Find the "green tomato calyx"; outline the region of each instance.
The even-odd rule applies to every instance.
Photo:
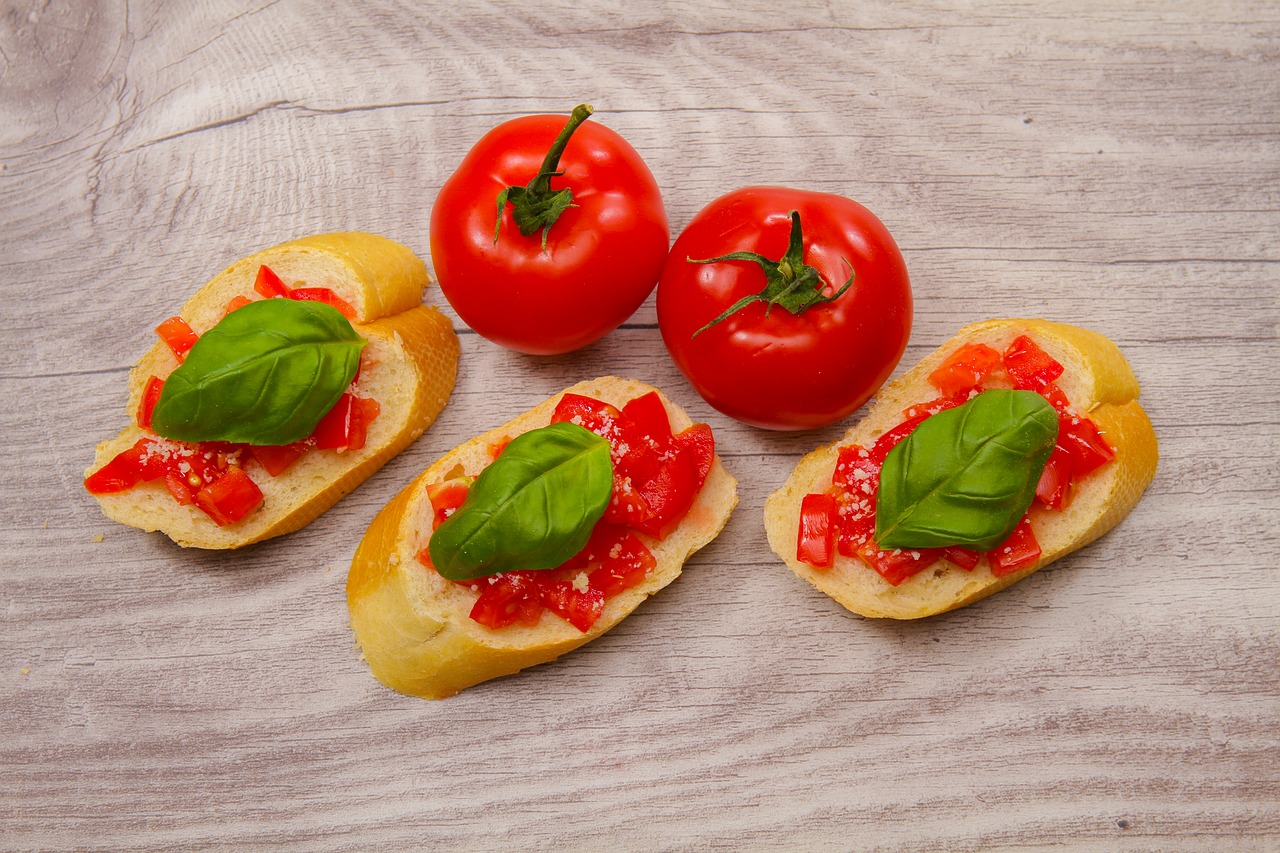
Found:
[[[548,230],[568,208],[573,207],[573,191],[569,187],[553,191],[550,180],[564,174],[559,169],[559,161],[572,135],[594,112],[592,105],[582,104],[574,108],[567,123],[552,144],[535,177],[526,186],[508,186],[497,195],[497,219],[494,232],[494,245],[498,242],[503,212],[506,204],[511,203],[513,218],[521,234],[527,238],[541,229],[541,249],[546,250]]]
[[[824,295],[823,291],[827,283],[815,268],[804,263],[802,226],[799,213],[793,209],[790,213],[791,225],[789,247],[780,260],[774,261],[755,252],[741,251],[703,260],[685,258],[689,263],[706,264],[728,261],[747,261],[759,264],[766,277],[767,284],[761,292],[741,298],[717,317],[693,333],[695,337],[754,302],[765,302],[766,317],[775,305],[781,306],[795,316],[816,304],[832,302],[846,292],[854,281],[855,274],[850,264],[849,278],[834,294]]]

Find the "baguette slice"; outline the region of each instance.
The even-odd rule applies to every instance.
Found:
[[[239,522],[220,528],[197,507],[178,505],[161,480],[139,484],[128,491],[95,496],[109,518],[149,532],[160,530],[184,547],[215,549],[236,548],[301,529],[338,501],[424,432],[446,404],[455,382],[459,345],[449,320],[435,308],[421,306],[422,293],[430,281],[423,261],[405,246],[374,234],[351,232],[311,236],[270,248],[236,262],[196,293],[178,312],[199,335],[220,321],[228,302],[237,295],[255,298],[254,285],[259,266],[266,264],[290,286],[328,287],[355,309],[354,330],[369,342],[365,349],[374,364],[360,373],[357,395],[377,400],[382,411],[370,424],[365,446],[356,452],[310,451],[275,478],[255,466],[248,471],[264,494],[263,504]],[[164,341],[157,341],[130,372],[128,414],[132,424],[117,437],[99,444],[86,477],[150,433],[137,426],[137,412],[149,376],[166,377],[179,363]]]
[[[805,456],[785,483],[765,501],[765,522],[771,548],[795,573],[855,613],[868,617],[904,619],[927,617],[972,603],[1003,589],[1104,534],[1129,514],[1154,476],[1158,458],[1157,441],[1149,419],[1137,401],[1140,389],[1131,369],[1116,345],[1100,334],[1073,326],[1031,318],[980,322],[967,327],[878,394],[868,415],[842,438]],[[1027,335],[1066,368],[1056,384],[1066,393],[1075,411],[1090,417],[1116,452],[1115,459],[1080,480],[1069,507],[1058,513],[1033,503],[1030,520],[1043,554],[1034,565],[997,579],[985,558],[970,572],[941,560],[895,587],[858,559],[836,555],[833,567],[819,570],[797,559],[797,537],[800,507],[805,494],[828,489],[840,447],[851,444],[869,447],[877,437],[901,423],[903,409],[939,396],[927,379],[943,360],[964,343],[985,343],[1002,352],[1018,335]]]
[[[554,659],[602,635],[631,613],[641,602],[675,580],[689,556],[713,540],[726,523],[737,501],[735,479],[726,471],[717,456],[686,518],[662,541],[640,535],[658,562],[643,584],[608,598],[601,616],[586,634],[547,611],[535,627],[513,626],[493,631],[468,618],[477,593],[444,579],[417,561],[416,556],[428,543],[434,514],[425,487],[443,480],[458,466],[474,477],[491,460],[491,445],[547,424],[559,400],[566,393],[582,394],[619,406],[654,389],[640,382],[607,377],[570,387],[504,425],[480,435],[447,453],[400,493],[375,518],[354,556],[347,585],[351,625],[375,677],[388,687],[405,694],[434,699],[445,698],[475,684]],[[674,433],[692,424],[684,411],[660,393]]]

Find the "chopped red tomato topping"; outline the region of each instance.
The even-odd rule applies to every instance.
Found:
[[[311,438],[316,448],[343,451],[360,450],[365,444],[369,422],[376,418],[380,411],[380,405],[373,400],[359,398],[350,393],[344,393],[337,403],[321,420],[313,432]]]
[[[1003,363],[1006,371],[1012,380],[1015,389],[1030,390],[1040,390],[1060,377],[1064,371],[1064,367],[1049,355],[1026,335],[1017,337],[1006,350],[1003,356]]]
[[[550,422],[572,422],[600,435],[610,442],[614,469],[614,490],[604,518],[607,523],[627,525],[660,539],[668,535],[688,512],[710,469],[714,458],[714,439],[709,426],[698,423],[673,436],[665,407],[655,391],[630,401],[623,409],[583,395],[565,394],[557,404]]]
[[[500,438],[489,443],[488,447],[488,451],[491,459],[497,459],[510,443],[512,439],[510,436],[505,435]]]
[[[545,608],[584,633],[599,619],[609,598],[644,583],[658,563],[637,532],[662,539],[687,515],[714,462],[714,438],[709,425],[695,424],[673,435],[666,406],[655,392],[631,400],[622,409],[584,395],[566,394],[558,401],[550,422],[573,422],[604,437],[610,444],[614,470],[613,498],[583,550],[556,569],[510,572],[457,583],[480,591],[470,617],[486,627],[500,628],[519,623],[535,625]],[[470,480],[457,478],[427,487],[433,511],[433,528],[464,502]],[[417,555],[423,566],[432,567],[428,548]],[[509,439],[491,445],[491,455],[497,457]]]
[[[989,380],[996,382],[1002,369],[1016,388],[1040,392],[1059,413],[1059,438],[1036,487],[1036,502],[1050,509],[1061,510],[1070,504],[1074,488],[1079,479],[1116,457],[1114,452],[1091,419],[1072,414],[1070,400],[1055,381],[1064,373],[1064,367],[1026,336],[1020,336],[1001,354],[986,345],[969,344],[959,347],[930,376],[930,382],[945,395],[905,409],[902,422],[879,437],[869,449],[853,445],[840,448],[828,492],[807,495],[802,501],[797,533],[797,558],[821,568],[831,564],[829,537],[833,533],[836,552],[844,556],[859,558],[895,586],[942,558],[965,571],[975,570],[985,555],[995,576],[1009,575],[1037,562],[1041,553],[1029,520],[1025,517],[1008,539],[997,548],[984,553],[960,546],[932,549],[879,550],[874,541],[875,505],[881,467],[889,452],[929,416],[967,402]]]
[[[137,415],[138,426],[144,429],[150,429],[153,412],[163,390],[164,381],[154,376],[150,376],[144,388]]]
[[[995,577],[1003,577],[1032,566],[1041,557],[1041,549],[1037,541],[1028,518],[1024,517],[1005,542],[998,546],[987,554],[992,573]]]
[[[923,413],[913,417],[909,418],[891,430],[881,435],[874,444],[869,452],[871,458],[877,466],[877,471],[893,448],[902,441],[917,427],[932,414]]]
[[[267,265],[261,265],[257,274],[254,287],[255,291],[266,298],[285,297],[290,296],[290,290],[279,277]]]
[[[426,491],[434,512],[433,525],[433,530],[437,528],[455,511],[464,503],[469,490],[471,479],[464,477],[457,477],[439,483],[428,485]]]
[[[1115,452],[1107,443],[1093,422],[1087,418],[1059,415],[1059,443],[1072,457],[1074,474],[1081,477],[1115,458]]]
[[[896,586],[911,577],[936,563],[941,556],[941,549],[897,549],[886,551],[879,549],[873,539],[868,539],[858,550],[858,556],[892,585]]]
[[[232,466],[220,477],[196,492],[194,499],[197,506],[213,519],[218,526],[225,526],[239,521],[262,502],[263,495],[260,489],[243,469]]]
[[[963,345],[945,359],[929,376],[929,382],[944,395],[949,397],[972,389],[982,384],[992,372],[1002,365],[1001,354],[995,349],[987,345],[978,343],[968,343]]]
[[[224,310],[224,316],[246,305],[250,304],[253,300],[243,295],[238,295],[229,300]]]
[[[254,287],[256,292],[266,298],[290,298],[295,300],[320,302],[329,305],[337,310],[350,321],[356,319],[356,310],[351,304],[340,297],[331,288],[315,287],[301,287],[291,288],[273,271],[265,265],[261,265],[258,271]],[[241,307],[250,300],[244,299],[243,303],[234,306]],[[234,310],[230,302],[226,312]],[[243,298],[237,297],[231,303]]]
[[[1070,402],[1066,394],[1055,384],[1051,382],[1042,388],[1038,389],[1040,394],[1045,397],[1050,404],[1061,413],[1067,411],[1070,407]]]
[[[602,591],[588,586],[584,589],[577,589],[571,581],[544,581],[541,592],[543,606],[585,634],[594,624],[603,612],[606,597]]]
[[[349,320],[354,320],[356,316],[355,308],[349,303],[339,297],[330,288],[310,287],[293,288],[288,294],[289,298],[296,300],[320,302],[329,305],[337,310]]]
[[[950,546],[941,549],[941,555],[943,559],[967,571],[972,571],[977,567],[981,559],[982,553],[960,546]]]
[[[184,359],[186,355],[198,340],[198,336],[180,316],[174,316],[162,322],[155,330],[160,337],[169,347],[180,361]]]
[[[481,584],[481,592],[470,613],[470,618],[484,626],[493,629],[505,628],[518,623],[527,626],[535,626],[541,618],[543,607],[540,584],[532,571],[512,571],[473,582]]]
[[[837,510],[836,497],[827,493],[807,494],[803,499],[800,511],[800,529],[797,546],[797,559],[816,568],[827,568],[832,565],[835,536],[835,522]]]
[[[309,450],[309,445],[305,440],[287,445],[261,446],[247,446],[246,450],[267,472],[272,477],[278,476],[290,467]]]
[[[1036,488],[1035,496],[1038,501],[1045,506],[1055,510],[1062,510],[1069,504],[1071,496],[1071,487],[1074,474],[1074,462],[1070,453],[1060,442],[1055,447],[1048,459]]]
[[[966,403],[974,395],[981,392],[982,388],[976,386],[945,397],[940,397],[925,403],[915,404],[903,411],[903,415],[908,421],[913,419],[930,416]]]
[[[600,590],[606,598],[640,585],[656,566],[656,560],[651,552],[639,538],[623,529],[605,525],[599,525],[584,553],[588,566],[599,564],[597,568],[589,572],[589,584],[592,588]]]

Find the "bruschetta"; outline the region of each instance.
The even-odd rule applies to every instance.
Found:
[[[1117,345],[1094,331],[1043,320],[1006,319],[971,324],[878,394],[868,415],[840,439],[803,457],[786,482],[766,500],[765,519],[771,549],[799,576],[861,616],[915,619],[962,607],[1005,588],[1107,532],[1130,512],[1153,478],[1158,459],[1157,440],[1150,421],[1138,401],[1139,385]]]
[[[347,584],[351,626],[376,679],[398,692],[425,698],[445,698],[473,685],[554,659],[602,635],[678,576],[688,557],[717,537],[736,503],[736,483],[715,454],[713,434],[655,389],[638,382],[609,377],[574,385],[507,423],[474,438],[441,457],[377,515],[354,556]]]
[[[131,423],[116,437],[99,444],[84,484],[111,519],[148,531],[162,531],[181,546],[214,549],[236,548],[298,530],[320,515],[426,430],[447,402],[455,382],[459,345],[449,320],[437,309],[421,305],[429,280],[424,262],[405,246],[374,234],[351,232],[310,236],[261,251],[234,263],[191,297],[176,315],[157,326],[158,340],[130,372],[127,411]]]

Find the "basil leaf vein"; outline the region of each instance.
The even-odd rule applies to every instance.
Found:
[[[224,441],[263,445],[284,445],[308,437],[349,386],[358,369],[361,350],[367,344],[337,310],[323,303],[281,299],[254,301],[234,311],[200,337],[181,365],[169,375],[153,412],[152,429],[161,436],[184,441]]]
[[[987,551],[1006,540],[1031,505],[1040,476],[1057,440],[1058,414],[1042,396],[1033,392],[997,389],[984,392],[963,405],[927,418],[888,454],[881,471],[876,514],[876,543],[883,549],[940,547],[958,545]]]
[[[514,438],[499,457],[476,477],[462,506],[436,529],[427,543],[431,560],[440,575],[451,580],[464,580],[516,569],[545,569],[558,567],[585,547],[596,522],[603,516],[612,494],[613,471],[609,443],[603,438],[575,424],[564,422],[533,430]]]

